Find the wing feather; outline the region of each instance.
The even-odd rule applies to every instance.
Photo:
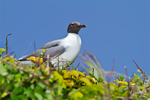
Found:
[[[21,61],[26,61],[27,59],[28,58],[32,56],[36,57],[40,57],[40,53],[44,52],[43,51],[42,49],[45,49],[46,50],[44,54],[44,58],[46,58],[49,53],[50,57],[53,57],[59,54],[60,56],[65,50],[64,46],[60,45],[60,40],[56,40],[51,42],[50,42],[41,47],[41,48],[30,54],[22,57],[18,59]]]

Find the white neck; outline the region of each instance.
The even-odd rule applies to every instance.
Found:
[[[68,33],[68,35],[77,35],[80,36],[78,34],[74,33]]]
[[[75,33],[68,33],[67,37],[64,39],[71,43],[72,42],[76,44],[76,43],[81,44],[81,39],[79,35]]]

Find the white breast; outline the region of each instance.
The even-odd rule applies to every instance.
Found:
[[[67,65],[72,63],[77,57],[80,51],[81,45],[81,40],[79,35],[74,33],[69,33],[67,37],[63,39],[63,40],[60,45],[63,45],[65,48],[66,49],[64,53],[59,56],[59,65],[61,68],[62,65],[66,65],[67,67]],[[58,59],[53,59],[51,62],[54,66],[58,65]]]

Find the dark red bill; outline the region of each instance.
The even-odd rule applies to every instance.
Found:
[[[86,27],[86,25],[82,24],[77,27],[82,28]]]

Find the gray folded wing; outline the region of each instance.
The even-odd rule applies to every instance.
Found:
[[[62,40],[54,40],[56,41],[49,42],[43,46],[41,48],[30,54],[20,58],[19,60],[22,61],[28,60],[26,59],[32,56],[36,57],[40,57],[40,53],[43,53],[43,50],[41,49],[45,49],[46,50],[44,54],[44,58],[46,58],[49,53],[50,57],[53,57],[57,55],[61,55],[65,50],[64,46],[60,45],[60,41]]]

